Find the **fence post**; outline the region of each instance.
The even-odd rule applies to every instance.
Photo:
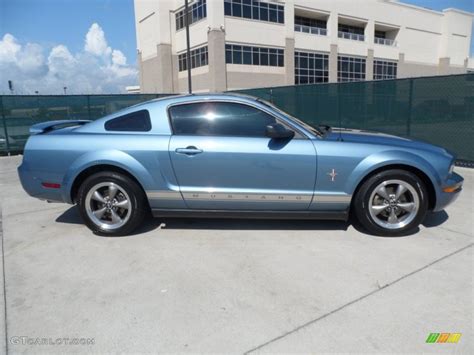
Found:
[[[89,120],[91,120],[91,116],[90,101],[90,95],[85,96],[87,97],[87,102],[88,116]]]
[[[337,109],[337,117],[339,128],[343,129],[342,128],[342,124],[341,105],[341,98],[342,94],[341,91],[343,90],[340,90],[341,86],[335,86],[336,91]],[[342,140],[342,137],[341,130],[339,130],[339,140]]]
[[[407,128],[407,136],[408,138],[411,134],[411,124],[412,114],[413,94],[413,83],[414,79],[409,79],[409,95],[408,110],[407,125],[406,130]]]
[[[2,118],[3,127],[5,136],[6,148],[7,155],[10,156],[10,149],[9,138],[7,128],[5,115],[3,101],[3,96],[4,95],[0,96],[0,103]]]

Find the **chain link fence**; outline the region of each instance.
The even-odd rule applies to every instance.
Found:
[[[458,75],[362,82],[321,84],[239,90],[238,92],[260,97],[273,103],[282,109],[310,124],[327,124],[331,126],[373,130],[426,141],[446,148],[457,155],[459,164],[474,165],[474,74]],[[12,154],[21,152],[28,137],[28,130],[31,125],[43,121],[61,119],[96,119],[124,108],[151,99],[171,95],[169,94],[145,94],[147,95],[21,96],[6,95],[0,97],[2,125],[0,129],[0,154]]]
[[[271,102],[282,109],[310,124],[327,124],[331,126],[378,131],[425,141],[444,147],[457,156],[459,165],[474,165],[474,74],[470,74],[361,82],[321,84],[239,90],[238,92],[256,96]]]
[[[0,134],[0,155],[17,154],[22,152],[27,139],[29,135],[29,127],[34,124],[46,121],[65,119],[81,119],[94,120],[122,109],[142,102],[157,98],[172,95],[170,94],[125,94],[123,95],[37,95],[32,96],[16,95],[8,95],[0,96],[0,110],[1,115]]]

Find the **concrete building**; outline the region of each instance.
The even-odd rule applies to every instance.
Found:
[[[190,32],[193,91],[220,91],[247,88],[340,81],[371,80],[464,73],[468,70],[473,14],[452,8],[440,12],[390,0],[210,0],[190,0]],[[135,13],[141,92],[187,92],[186,37],[184,11],[184,0],[135,0]]]

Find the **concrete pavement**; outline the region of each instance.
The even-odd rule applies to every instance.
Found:
[[[365,235],[346,223],[317,221],[155,220],[147,222],[139,233],[131,237],[109,238],[95,236],[82,224],[75,208],[69,205],[49,204],[30,198],[21,189],[16,173],[19,157],[0,158],[0,188],[4,249],[7,328],[3,327],[3,341],[10,353],[119,352],[217,352],[221,353],[424,352],[474,353],[472,321],[473,300],[472,275],[474,170],[456,168],[465,178],[465,189],[456,203],[444,212],[430,215],[417,234],[400,238],[383,238]],[[463,334],[458,344],[426,344],[425,340],[431,332],[454,332]],[[37,338],[53,343],[59,338],[86,339],[86,345],[38,345]]]

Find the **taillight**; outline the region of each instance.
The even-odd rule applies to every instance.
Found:
[[[60,184],[56,183],[46,182],[42,182],[42,184],[41,185],[46,188],[58,189],[62,186]]]

